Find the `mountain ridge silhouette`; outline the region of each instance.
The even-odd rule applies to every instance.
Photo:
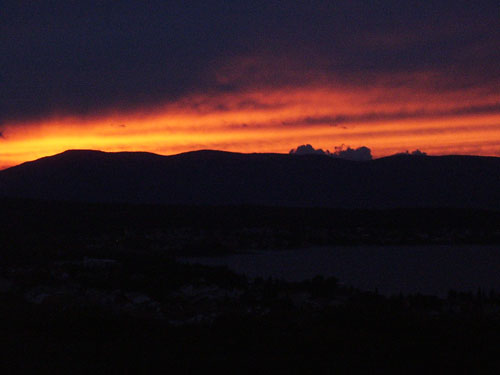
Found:
[[[202,150],[167,156],[144,152],[123,152],[111,153],[93,150],[69,150],[62,153],[22,164],[0,171],[0,196],[49,200],[62,200],[92,202],[121,202],[158,204],[233,205],[248,204],[278,206],[308,206],[350,208],[441,207],[500,209],[500,158],[476,156],[416,156],[400,154],[369,161],[351,161],[324,155],[300,155],[261,153],[245,154],[211,150]]]

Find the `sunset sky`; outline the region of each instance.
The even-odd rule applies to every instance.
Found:
[[[69,149],[98,149],[106,151],[148,151],[163,154],[171,154],[200,149],[215,149],[242,152],[286,152],[302,144],[332,150],[337,146],[370,147],[375,158],[417,148],[432,155],[455,154],[500,155],[500,6],[498,1],[294,1],[114,1],[6,1],[0,4],[0,169]]]

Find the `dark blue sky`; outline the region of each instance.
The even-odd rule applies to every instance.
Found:
[[[85,114],[116,109],[153,106],[194,93],[236,92],[250,88],[300,86],[323,80],[348,81],[351,85],[368,86],[383,76],[433,71],[440,79],[425,84],[438,91],[472,87],[490,88],[498,93],[500,82],[500,3],[496,1],[268,1],[111,1],[4,1],[0,5],[0,123],[44,117],[56,113]]]

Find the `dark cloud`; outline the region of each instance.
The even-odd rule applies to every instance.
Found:
[[[189,109],[201,113],[226,112],[248,110],[268,110],[277,109],[285,107],[285,104],[281,103],[267,103],[261,100],[249,99],[234,100],[229,102],[221,103],[217,100],[215,101],[210,97],[206,97],[204,98],[197,98],[188,102]]]
[[[372,160],[371,150],[364,146],[354,149],[348,146],[347,148],[343,145],[335,147],[333,153],[328,150],[316,149],[309,144],[299,146],[295,149],[290,150],[290,154],[300,155],[313,154],[326,155],[332,157],[356,161],[365,161]]]
[[[306,145],[301,145],[299,146],[295,149],[290,150],[290,154],[302,155],[309,154],[311,154],[330,155],[329,151],[327,149],[326,153],[324,150],[320,149],[315,149],[312,145],[308,144],[304,144]]]
[[[372,160],[371,150],[368,148],[363,146],[358,148],[354,149],[350,147],[345,148],[342,146],[338,147],[335,147],[335,151],[332,156],[344,159],[358,161],[365,161]]]
[[[322,116],[312,117],[310,116],[294,120],[286,121],[281,123],[286,126],[303,125],[321,125],[328,124],[332,126],[337,126],[343,124],[365,122],[373,122],[405,119],[432,118],[442,118],[450,116],[471,115],[494,114],[500,114],[500,103],[495,104],[479,105],[460,107],[447,110],[429,110],[407,111],[385,112],[371,112],[354,115],[342,114],[331,116]]]
[[[307,84],[314,81],[328,82],[330,77],[361,85],[368,85],[381,74],[433,71],[447,78],[429,83],[444,89],[500,83],[499,48],[500,30],[497,1],[438,1],[434,2],[383,0],[305,1],[203,1],[177,2],[155,1],[141,2],[129,0],[115,1],[56,0],[35,2],[23,0],[4,0],[0,17],[0,122],[42,117],[54,113],[94,114],[112,109],[126,109],[155,105],[179,98],[189,93],[231,92],[254,86],[281,86]]]
[[[416,156],[427,156],[427,153],[419,150],[420,149],[417,149],[413,151],[412,150],[411,155]]]
[[[422,151],[418,149],[411,151],[411,152],[407,150],[406,152],[398,154],[399,155],[417,156],[427,156],[427,153]]]

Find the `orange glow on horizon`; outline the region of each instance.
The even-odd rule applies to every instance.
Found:
[[[285,153],[299,145],[309,143],[315,147],[332,150],[343,143],[352,147],[368,146],[375,158],[417,148],[430,154],[471,154],[500,156],[500,94],[455,91],[446,93],[415,92],[404,88],[373,88],[369,90],[345,87],[333,88],[312,87],[283,90],[258,90],[233,94],[194,95],[153,110],[143,110],[131,112],[121,111],[89,117],[60,116],[33,122],[6,124],[2,127],[3,136],[0,140],[0,168],[9,166],[72,149],[97,149],[105,151],[145,151],[163,154],[172,154],[199,149],[214,149],[239,152],[272,152]]]

